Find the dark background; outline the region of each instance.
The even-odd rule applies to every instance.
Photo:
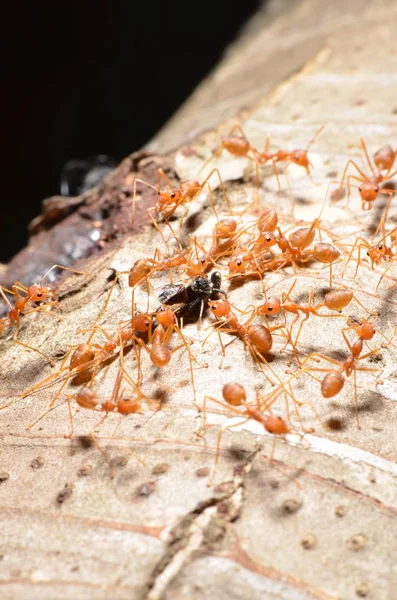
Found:
[[[63,165],[71,159],[84,159],[105,153],[118,160],[145,144],[160,128],[219,60],[225,47],[231,42],[247,19],[259,7],[259,0],[238,3],[234,9],[232,3],[220,2],[178,3],[138,2],[134,0],[82,0],[78,3],[58,0],[13,2],[9,0],[7,11],[3,6],[2,65],[2,171],[0,261],[7,262],[27,241],[27,223],[40,212],[40,204],[44,198],[60,192],[60,175]]]

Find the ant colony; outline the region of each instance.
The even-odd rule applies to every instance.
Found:
[[[385,313],[385,302],[393,304],[396,285],[397,228],[390,224],[393,203],[396,149],[386,144],[371,156],[362,138],[354,156],[340,166],[338,181],[322,183],[317,179],[327,176],[324,157],[312,150],[320,145],[323,127],[313,131],[304,149],[273,149],[270,135],[263,140],[263,151],[252,144],[241,126],[235,126],[213,151],[206,147],[195,153],[194,169],[190,168],[192,178],[180,182],[175,174],[158,168],[157,182],[127,176],[133,225],[138,215],[146,215],[147,227],[109,255],[106,282],[94,298],[86,296],[73,312],[47,280],[56,268],[72,272],[83,293],[100,274],[54,265],[38,283],[15,281],[11,288],[0,287],[3,307],[0,322],[0,331],[11,352],[26,364],[40,362],[47,371],[41,381],[22,379],[21,388],[0,406],[0,410],[23,411],[24,399],[29,398],[25,428],[29,431],[45,430],[47,420],[63,425],[62,434],[68,438],[88,434],[113,478],[109,435],[102,435],[104,423],[112,425],[110,439],[144,440],[147,427],[159,420],[162,437],[181,426],[180,415],[193,413],[196,426],[188,435],[213,450],[213,466],[207,485],[213,484],[226,433],[240,426],[271,440],[272,458],[278,443],[309,443],[315,434],[343,436],[345,427],[333,431],[330,423],[338,419],[358,429],[365,429],[372,415],[360,409],[368,396],[381,386],[392,365],[396,331]],[[223,175],[223,163],[244,160],[246,183],[237,191]],[[36,332],[46,330],[46,318],[51,317],[54,334],[42,348]],[[145,192],[153,201],[149,208],[142,207]],[[138,450],[131,453],[144,466]],[[143,438],[130,433],[136,427]],[[346,219],[352,226],[342,227]]]

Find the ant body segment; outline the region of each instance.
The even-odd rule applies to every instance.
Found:
[[[280,394],[285,391],[282,385],[279,386],[268,395],[266,399],[261,399],[257,393],[255,408],[248,403],[245,388],[240,384],[232,382],[224,385],[222,392],[223,398],[223,402],[211,396],[205,396],[203,403],[204,420],[203,421],[203,433],[207,428],[207,402],[211,401],[227,409],[243,419],[242,421],[233,424],[220,429],[217,437],[216,450],[213,472],[211,477],[207,485],[211,486],[215,477],[216,469],[219,459],[221,441],[224,432],[238,426],[243,425],[250,420],[254,420],[264,427],[265,431],[276,436],[284,436],[291,431],[285,420],[268,412],[270,407],[277,399]],[[238,408],[243,409],[242,413]]]

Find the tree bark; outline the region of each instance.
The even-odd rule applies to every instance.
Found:
[[[81,599],[183,599],[188,598],[351,599],[365,597],[381,600],[396,598],[397,471],[395,401],[397,394],[394,347],[388,344],[366,368],[383,368],[383,385],[376,386],[373,373],[361,371],[357,376],[361,430],[356,427],[353,386],[349,381],[333,403],[322,398],[319,383],[308,375],[294,388],[304,429],[315,429],[303,436],[293,433],[275,442],[257,423],[247,422],[224,433],[214,486],[207,486],[213,467],[219,426],[235,425],[240,419],[208,401],[206,434],[199,437],[203,416],[194,408],[187,352],[175,353],[166,371],[159,373],[143,355],[144,393],[151,399],[161,399],[161,410],[122,418],[110,414],[96,434],[110,458],[115,478],[95,445],[82,443],[100,419],[94,412],[73,407],[75,435],[69,440],[70,424],[64,393],[47,416],[27,433],[26,428],[47,407],[59,385],[51,385],[1,411],[0,512],[0,581],[2,598]],[[146,221],[146,208],[156,203],[156,191],[141,184],[133,236],[129,225],[132,183],[136,175],[157,186],[157,168],[162,166],[172,179],[195,178],[203,162],[237,121],[253,145],[261,149],[269,132],[272,148],[303,148],[321,126],[326,126],[310,149],[314,182],[293,167],[287,170],[299,220],[310,222],[319,214],[330,181],[340,179],[347,160],[352,157],[368,171],[358,146],[361,135],[372,152],[386,144],[394,144],[397,131],[396,64],[397,7],[385,0],[317,2],[308,0],[288,4],[280,15],[261,12],[211,76],[145,150],[128,157],[103,185],[68,205],[58,200],[36,225],[31,244],[0,274],[4,283],[38,274],[56,262],[74,264],[93,276],[70,275],[58,284],[60,320],[40,312],[23,318],[20,339],[49,355],[59,365],[68,348],[87,339],[78,330],[89,328],[103,306],[116,271],[127,271],[136,259],[151,255],[160,241]],[[213,334],[202,349],[211,318],[206,318],[201,329],[193,322],[183,330],[197,359],[209,367],[193,366],[199,406],[206,394],[220,399],[223,384],[236,380],[245,386],[252,402],[258,389],[265,395],[272,390],[238,338],[227,346],[223,366],[217,335]],[[340,264],[335,266],[335,284],[347,284],[369,310],[379,312],[375,327],[389,336],[395,327],[397,303],[391,268],[378,294],[375,289],[381,273],[363,260],[355,280],[353,264],[342,280]],[[15,344],[8,335],[1,343],[1,400],[8,402],[55,371],[42,358]],[[347,207],[327,202],[322,217],[323,226],[348,244],[359,234],[368,237],[380,218],[385,201],[381,198],[370,212],[361,211],[356,188]],[[317,351],[339,360],[345,358],[341,319],[309,319],[303,328],[299,348],[306,353]],[[248,159],[235,159],[225,152],[211,164],[220,168],[232,205],[245,207],[255,194],[254,171]],[[261,199],[278,209],[283,228],[292,224],[290,192],[281,173],[282,199],[271,167],[262,174]],[[214,220],[205,192],[186,215],[180,239],[210,236]],[[315,263],[300,271],[292,297],[306,303],[310,287],[319,299],[328,285],[328,266]],[[119,322],[129,318],[131,297],[125,277],[121,277],[100,324],[113,335]],[[232,303],[243,310],[263,298],[260,282],[253,280],[237,287],[223,281]],[[110,398],[118,365],[117,356],[96,374],[94,388],[101,400]],[[275,335],[270,365],[283,380],[292,354],[282,350],[285,340]],[[270,295],[281,296],[294,281],[291,267],[266,279]],[[64,258],[71,231],[77,229],[83,240],[94,238],[88,249]],[[158,290],[170,281],[168,272],[152,278],[151,309],[156,308]],[[302,429],[292,404],[280,402],[274,410]],[[220,215],[228,209],[214,182],[215,202]],[[140,310],[146,310],[147,293],[139,287],[135,299]],[[125,365],[136,379],[134,352],[126,352]],[[347,314],[363,316],[363,308],[353,303]],[[49,239],[54,240],[54,250],[44,255]],[[100,243],[89,233],[100,229]],[[74,259],[89,253],[90,257],[75,264]],[[395,224],[395,210],[391,210],[389,224]],[[371,347],[382,343],[380,333]],[[68,395],[80,388],[69,385]]]

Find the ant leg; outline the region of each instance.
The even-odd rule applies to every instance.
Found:
[[[363,180],[360,178],[354,175],[349,175],[347,178],[347,190],[348,188],[347,200],[344,206],[346,208],[350,199],[351,193],[351,187],[360,187],[358,186],[350,183],[350,180],[353,179],[357,181],[362,182]],[[366,181],[366,177],[365,179],[364,181]]]
[[[367,177],[357,164],[356,162],[351,159],[350,158],[347,162],[343,172],[340,188],[337,190],[339,191],[341,190],[344,182],[347,170],[350,164],[352,164],[360,175],[361,175],[362,179],[356,178],[362,181],[366,181]]]
[[[387,273],[393,265],[393,261],[391,261],[387,268],[386,268],[384,272],[380,278],[376,287],[375,291],[377,292],[380,285],[383,279],[386,275]]]
[[[227,431],[239,426],[243,425],[250,420],[249,416],[242,421],[229,425],[225,427],[220,430],[217,437],[216,454],[215,456],[213,472],[210,479],[207,484],[208,487],[212,486],[213,482],[215,478],[217,465],[219,461],[220,449],[220,445],[222,438],[223,434]]]
[[[46,415],[53,407],[57,399],[68,382],[72,376],[68,376],[65,380],[48,406],[46,410],[39,415],[33,422],[26,427],[28,431]]]
[[[78,270],[68,267],[63,266],[58,264],[55,264],[48,270],[42,278],[41,281],[43,281],[50,273],[53,269],[58,268],[60,269],[69,271],[76,274],[84,275],[90,277],[94,276],[92,274],[87,272]]]
[[[216,208],[214,200],[213,195],[212,189],[208,182],[207,182],[209,194],[210,203],[215,216],[218,222],[219,222],[219,216],[217,211]]]
[[[97,316],[92,327],[92,332],[89,338],[88,339],[87,343],[90,343],[95,333],[95,329],[96,325],[102,316],[105,312],[109,304],[111,296],[118,281],[121,275],[128,275],[130,271],[123,271],[119,272],[116,272],[116,275],[108,294],[107,298],[104,305]]]
[[[196,390],[195,386],[193,366],[193,359],[200,367],[205,365],[200,364],[192,353],[190,349],[190,345],[186,340],[179,328],[175,327],[175,331],[183,342],[182,346],[185,346],[188,355],[190,374],[193,389],[194,403],[197,408]],[[171,350],[171,353],[173,353],[180,347],[178,347]]]
[[[376,174],[375,170],[371,162],[367,149],[364,139],[361,136],[360,138],[360,143],[363,150],[368,164],[371,171],[372,171],[373,175],[377,175]]]
[[[217,333],[219,341],[221,347],[222,357],[221,361],[218,367],[220,369],[221,369],[223,365],[223,361],[225,357],[225,346],[222,340],[221,335],[219,330],[217,330]]]
[[[166,240],[164,235],[154,217],[152,214],[153,210],[155,210],[154,208],[151,208],[147,209],[147,212],[151,221],[153,225],[160,235],[166,247],[168,252],[170,253],[171,251],[169,244]]]
[[[262,354],[249,342],[245,340],[245,343],[249,349],[255,361],[258,365],[261,371],[270,384],[274,387],[275,383],[266,373],[262,365],[263,362],[269,369],[278,381],[282,382],[276,373]]]
[[[352,247],[347,260],[344,265],[341,275],[342,279],[344,277],[347,266],[352,258],[355,249],[358,248],[358,253],[357,264],[355,273],[354,278],[357,276],[358,268],[361,261],[361,248],[367,248],[367,251],[371,247],[367,240],[366,240],[360,236],[356,238],[356,239]],[[360,244],[357,242],[362,242]]]
[[[10,311],[13,310],[13,306],[12,305],[6,296],[3,290],[4,289],[1,285],[0,288],[0,294],[6,303]]]
[[[283,172],[287,185],[288,191],[291,201],[291,215],[294,216],[295,208],[295,200],[291,186],[287,173],[287,169],[288,165],[282,167]],[[279,182],[278,178],[278,174],[276,175],[279,187],[279,196],[281,191]],[[308,172],[308,174],[311,179],[311,176]]]
[[[288,291],[289,292],[282,292],[282,303],[286,302],[284,301],[286,300],[290,300],[288,301],[293,302],[290,296],[296,284],[297,280],[297,278],[295,277],[293,282]]]
[[[211,171],[205,179],[201,184],[201,189],[203,188],[205,183],[208,183],[208,181],[214,173],[215,174],[216,174],[218,178],[227,204],[230,211],[232,212],[232,208],[231,205],[230,200],[227,193],[225,184],[218,168],[215,168],[211,170]],[[194,197],[197,197],[198,193],[197,195]]]
[[[132,208],[131,223],[134,224],[135,218],[135,213],[136,199],[137,193],[136,186],[137,182],[141,183],[153,189],[158,193],[159,193],[159,189],[154,186],[151,184],[141,179],[137,178],[135,178],[133,187],[133,191]]]
[[[71,396],[67,396],[66,401],[67,399],[68,408],[68,412],[71,426],[71,430],[69,435],[64,437],[72,438],[74,434],[74,426],[72,410],[71,405]]]
[[[393,197],[393,194],[397,193],[397,190],[383,188],[378,191],[383,194],[385,193],[389,194],[389,198],[383,215],[374,234],[374,238],[378,233],[380,229],[382,232],[382,236],[385,237],[385,226]]]
[[[104,417],[103,417],[89,434],[93,442],[100,452],[108,465],[110,471],[110,475],[111,479],[113,479],[115,474],[114,473],[110,460],[105,450],[102,448],[94,434],[93,431],[99,427],[100,427],[107,417],[109,413],[105,413]]]
[[[65,320],[60,316],[45,309],[49,306],[53,304],[54,303],[49,303],[44,306],[41,306],[35,307],[27,311],[23,311],[22,315],[27,315],[32,313],[35,312],[41,312],[47,315],[55,318],[62,322]]]
[[[48,363],[53,367],[54,367],[54,361],[45,354],[38,349],[27,344],[17,339],[17,337],[20,327],[20,322],[18,318],[18,320],[13,337],[13,341],[18,344],[39,354],[44,358],[45,358]]]
[[[207,428],[207,400],[210,400],[215,403],[223,407],[239,416],[244,417],[241,412],[226,403],[225,403],[210,396],[205,396],[203,403],[203,431],[200,435],[204,435]],[[249,417],[236,424],[233,424],[221,429],[218,433],[217,439],[216,450],[213,472],[211,477],[207,484],[209,488],[211,486],[215,477],[217,465],[219,460],[220,449],[220,445],[224,431],[245,423],[249,421]]]
[[[159,168],[158,171],[158,189],[161,189],[161,182],[163,179],[166,183],[166,185],[172,189],[174,187],[166,174],[162,168]]]
[[[175,208],[172,212],[171,214],[167,214],[167,218],[164,219],[164,223],[168,226],[171,232],[171,233],[175,240],[180,250],[182,251],[182,245],[180,240],[176,234],[170,223],[168,219],[170,218],[175,211],[177,207],[176,205]]]
[[[357,382],[356,369],[355,367],[353,376],[354,384],[354,398],[355,412],[357,428],[361,429],[360,421],[359,418],[358,401],[357,386]]]

